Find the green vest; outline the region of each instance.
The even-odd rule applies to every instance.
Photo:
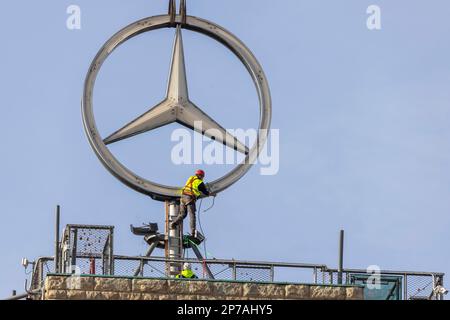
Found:
[[[193,279],[197,278],[197,277],[192,270],[184,270],[180,273],[182,274],[177,275],[176,278],[184,278]]]

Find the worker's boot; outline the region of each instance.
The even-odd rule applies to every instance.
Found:
[[[199,231],[195,230],[194,230],[193,234],[192,232],[193,237],[199,240],[199,241],[203,241],[205,238]]]

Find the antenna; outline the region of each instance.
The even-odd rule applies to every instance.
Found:
[[[57,205],[56,209],[55,218],[55,254],[54,263],[55,273],[59,273],[60,267],[60,257],[59,253],[60,243],[60,205]]]
[[[338,284],[343,284],[343,268],[344,250],[344,230],[341,230],[340,232],[339,249],[338,274]]]

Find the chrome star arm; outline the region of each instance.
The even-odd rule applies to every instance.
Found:
[[[182,37],[181,28],[179,25],[176,30],[176,34],[173,46],[172,58],[166,95],[167,99],[176,102],[181,103],[189,101],[188,87],[187,83],[186,68],[185,64],[183,42]]]
[[[242,153],[247,154],[249,153],[249,149],[235,137],[227,131],[214,120],[194,104],[189,101],[186,105],[179,108],[177,114],[177,122],[189,128],[231,148]]]
[[[177,28],[173,49],[171,66],[169,74],[169,78],[165,100],[150,110],[109,136],[104,141],[105,144],[110,144],[157,128],[175,122],[179,103],[188,102],[188,93],[184,55],[181,31],[180,27]]]
[[[181,28],[182,27],[178,26],[174,43],[171,67],[167,91],[167,98],[169,101],[178,102],[177,111],[177,122],[206,136],[240,152],[247,154],[248,148],[231,135],[221,126],[193,103],[189,99],[183,44]],[[196,122],[201,123],[202,129],[195,125]],[[212,134],[214,130],[218,134]]]
[[[106,145],[152,130],[174,122],[176,121],[176,110],[173,106],[168,100],[165,100],[159,104],[142,115],[129,123],[103,140]]]

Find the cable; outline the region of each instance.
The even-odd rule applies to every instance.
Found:
[[[189,239],[188,240],[190,244],[191,242],[191,245],[196,247],[200,250],[201,249],[196,243]],[[208,252],[207,253],[208,255],[214,259],[216,259],[212,253]]]
[[[206,238],[207,238],[202,227],[201,221],[201,217],[202,213],[201,208],[203,199],[200,199],[200,203],[198,213],[199,211],[198,217],[200,229],[205,238],[203,242],[203,244],[205,259],[209,258],[207,256],[206,242]]]
[[[215,200],[216,196],[213,197],[213,202],[211,206],[203,211],[204,214],[206,212],[213,208],[215,204]]]

